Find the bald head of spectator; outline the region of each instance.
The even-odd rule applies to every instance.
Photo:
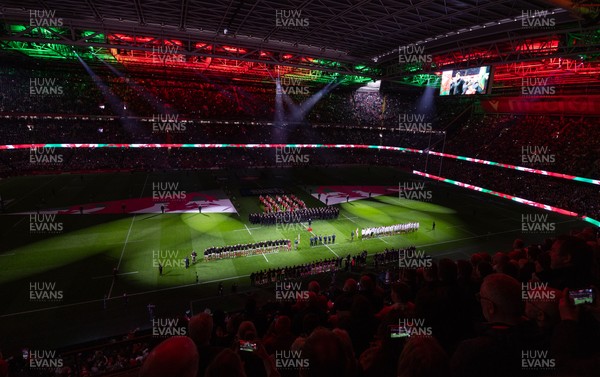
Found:
[[[373,281],[370,276],[366,275],[362,275],[360,279],[360,290],[363,292],[371,292],[373,291],[375,287]]]
[[[314,281],[309,282],[307,291],[313,292],[318,295],[320,292],[320,284],[316,281],[312,280]]]
[[[182,336],[177,336],[169,338],[162,342],[151,351],[144,363],[139,374],[140,377],[196,377],[198,366],[198,354],[196,346],[190,338]]]
[[[494,255],[493,260],[493,264],[492,262],[493,267],[496,272],[501,272],[503,267],[508,263],[510,259],[509,259],[508,255],[502,252],[498,252]]]
[[[343,291],[346,292],[351,293],[355,293],[357,290],[357,284],[356,280],[352,279],[353,278],[348,278],[345,282],[343,287]]]
[[[471,255],[470,260],[471,265],[472,265],[475,267],[481,262],[483,261],[483,258],[480,253],[475,253]]]
[[[513,250],[519,250],[524,248],[525,246],[525,242],[521,239],[515,239],[513,243]]]
[[[244,377],[246,376],[241,358],[233,351],[229,349],[225,349],[219,353],[208,367],[205,374],[205,377]]]
[[[243,321],[240,325],[238,329],[237,335],[238,339],[243,340],[249,340],[249,341],[253,340],[257,338],[257,331],[255,326],[253,322],[249,321]]]
[[[292,324],[290,317],[286,316],[278,316],[274,324],[273,329],[276,334],[287,334],[291,332],[291,328]]]
[[[189,333],[189,337],[194,341],[196,345],[201,346],[205,346],[209,345],[213,328],[213,320],[212,316],[206,313],[201,313],[191,318],[188,325]]]
[[[307,338],[302,348],[302,356],[308,360],[308,368],[300,369],[299,377],[319,377],[346,376],[347,371],[346,368],[347,364],[346,355],[342,342],[339,337],[329,330],[324,328],[318,328]]]
[[[504,323],[510,325],[515,325],[520,322],[524,311],[520,283],[514,278],[504,274],[497,273],[489,275],[485,278],[481,286],[480,293],[480,297],[482,312],[488,322],[493,322]]]
[[[428,336],[418,336],[409,338],[400,355],[398,362],[398,368],[397,377],[444,377],[448,376],[449,364],[449,358],[443,349],[434,337]]]

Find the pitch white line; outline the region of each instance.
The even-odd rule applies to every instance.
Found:
[[[10,253],[8,254],[0,254],[0,257],[9,256],[13,256],[16,254],[14,253]]]
[[[125,240],[123,246],[119,260],[117,266],[117,270],[118,270],[122,261],[122,258],[129,239],[132,227],[136,218],[137,214],[135,214],[132,218],[132,220]],[[141,192],[139,199],[140,198],[142,197],[144,192],[149,175],[150,174],[147,174]],[[109,300],[110,299],[112,291],[115,281],[114,276],[107,296]]]
[[[325,246],[337,257],[339,257],[339,255],[332,250],[329,246],[330,245],[325,244],[324,246]]]
[[[263,253],[262,255],[267,262],[269,262],[268,259],[267,259],[265,254]]]
[[[31,195],[44,187],[49,184],[53,182],[57,179],[59,178],[58,174],[57,176],[31,191],[25,194],[23,197],[16,199],[10,203],[7,203],[5,207],[7,208],[16,204],[20,202]]]
[[[139,272],[139,271],[132,271],[134,272],[118,273],[117,276],[125,275],[134,274],[140,273]],[[113,275],[102,275],[104,276],[99,276],[93,277],[90,279],[99,279],[104,278],[113,277]]]
[[[253,255],[244,256],[245,258],[250,257],[255,257],[266,254],[276,254],[280,252],[278,251],[273,251],[275,252],[271,252],[262,254],[251,254]],[[228,258],[231,259],[236,259],[234,258]]]
[[[125,248],[126,248],[127,244],[130,234],[136,215],[134,215],[131,222],[126,238],[124,242],[120,257],[118,262],[117,269],[118,270],[123,257]],[[107,297],[110,298],[111,296],[112,290],[114,286],[115,279],[113,278]]]
[[[360,226],[361,225],[357,223],[353,220],[351,219],[355,218],[359,218],[357,217],[352,217],[352,218],[347,216],[344,214],[341,215],[355,224]]]
[[[233,232],[240,231],[252,230],[261,229],[260,227],[248,228],[247,225],[245,229],[238,229],[232,230]]]
[[[335,257],[339,257],[337,253],[335,253],[327,244],[324,244],[320,245],[316,245],[315,247],[321,246],[325,246],[335,255],[337,256]],[[309,232],[313,235],[317,235],[312,231]],[[308,227],[305,228],[308,230]]]
[[[252,235],[251,231],[250,230],[245,223],[244,225],[249,234]]]
[[[419,245],[418,247],[422,247],[433,246],[443,244],[456,242],[473,239],[493,236],[501,234],[520,232],[523,230],[519,228],[519,229],[510,230],[499,232],[489,233],[476,236],[458,239],[448,240],[450,241],[444,241],[436,243],[427,244],[423,245]],[[568,221],[557,222],[557,224],[569,223],[570,222],[574,222],[577,220],[566,220]]]
[[[385,241],[385,239],[378,237],[377,239],[381,240],[382,241],[387,244],[389,244],[389,242]]]
[[[131,240],[127,243],[132,243],[147,242],[147,240]],[[104,244],[107,246],[113,246],[122,245],[122,242],[118,242],[120,243],[116,243]]]
[[[19,225],[22,221],[23,221],[28,217],[24,217],[22,218],[13,225],[9,230],[13,229],[14,228]]]
[[[249,277],[251,275],[241,275],[238,276],[227,278],[213,280],[199,283],[200,284],[194,283],[172,287],[170,287],[159,289],[136,293],[128,294],[128,297],[130,297],[166,291],[175,289],[184,288],[195,286],[203,284],[207,284],[241,278]],[[59,309],[104,301],[104,299],[97,299],[95,300],[90,300],[77,303],[67,304],[63,305],[32,310],[19,312],[0,315],[0,318],[4,318],[9,317],[25,314],[47,311],[48,310]],[[115,298],[108,298],[108,300],[117,300],[122,298],[120,296]]]

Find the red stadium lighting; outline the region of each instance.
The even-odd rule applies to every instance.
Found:
[[[237,53],[241,53],[243,54],[247,52],[247,50],[245,49],[234,47],[227,46],[223,46],[223,49],[228,52]]]

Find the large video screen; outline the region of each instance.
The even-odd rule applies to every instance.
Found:
[[[443,71],[441,80],[440,95],[444,96],[449,95],[466,95],[487,94],[490,81],[490,66],[485,66],[481,67],[455,70]]]

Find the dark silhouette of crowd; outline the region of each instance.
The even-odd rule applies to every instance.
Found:
[[[356,269],[366,267],[368,251],[363,251],[355,255],[348,254],[344,257],[339,256],[335,258],[322,259],[298,265],[277,268],[258,271],[251,274],[250,279],[251,285],[266,285],[278,282],[282,282],[302,279],[310,276],[328,272],[341,271],[350,272]]]
[[[600,157],[595,142],[600,136],[598,128],[598,118],[579,115],[527,115],[489,114],[489,115],[473,115],[446,144],[446,152],[526,167],[595,178],[600,177]],[[527,154],[528,146],[530,151],[538,148],[540,154],[546,154],[554,158],[543,160]]]
[[[569,210],[596,219],[600,218],[600,195],[596,185],[558,178],[554,178],[506,169],[500,169],[493,167],[450,159],[444,159],[442,163],[442,176],[454,180],[493,190],[499,192]],[[428,171],[438,176],[439,159],[430,159]]]
[[[324,290],[316,279],[298,289],[298,299],[269,302],[261,307],[251,298],[242,312],[199,314],[190,320],[190,340],[173,337],[152,351],[142,369],[142,376],[162,376],[159,365],[168,361],[170,376],[211,376],[225,373],[229,375],[300,376],[595,376],[600,362],[600,305],[597,299],[593,304],[575,305],[569,294],[571,290],[598,286],[599,254],[597,235],[590,227],[575,235],[562,235],[538,245],[528,245],[517,239],[508,251],[491,254],[484,252],[476,253],[466,260],[438,259],[428,268],[398,270],[392,263],[382,264],[372,273],[365,271],[356,278],[348,276],[342,285],[333,284]],[[271,286],[278,282],[311,277],[306,266],[255,273],[253,277],[254,284]],[[309,272],[318,267],[324,275],[340,274],[340,257],[314,263]],[[164,349],[168,344],[182,352],[190,351],[191,358],[180,357]],[[283,361],[296,358],[307,360],[292,368],[282,367]],[[388,250],[376,258],[380,261],[391,260],[398,250]],[[395,337],[397,326],[405,326],[407,337]],[[388,285],[378,276],[385,271],[392,277]],[[247,352],[239,344],[254,345],[255,351]],[[295,286],[287,283],[283,289]]]
[[[355,265],[346,270],[342,267],[349,257],[322,259],[309,264],[256,272],[251,277],[253,285],[272,292],[290,291],[296,299],[268,300],[260,305],[254,296],[247,296],[245,306],[237,311],[225,312],[218,308],[189,317],[187,336],[170,337],[151,349],[142,341],[118,355],[100,348],[78,357],[85,362],[72,367],[71,375],[91,375],[126,365],[143,365],[139,370],[140,377],[219,376],[402,376],[452,377],[489,376],[596,376],[600,362],[600,302],[596,297],[591,303],[576,305],[572,297],[574,290],[591,289],[597,295],[600,273],[600,239],[596,229],[586,228],[570,235],[560,235],[532,245],[518,238],[503,251],[474,253],[467,259],[435,258],[427,268],[399,268],[396,262],[401,250],[391,248],[374,256],[372,265],[367,264],[366,252],[355,256]],[[8,360],[8,368],[14,368],[15,362]]]
[[[416,246],[409,246],[411,247],[400,249],[393,249],[395,248],[389,249],[387,247],[384,251],[373,254],[373,260],[375,268],[379,268],[377,267],[380,266],[392,263],[398,264],[399,258],[402,252],[411,252],[416,250]]]

